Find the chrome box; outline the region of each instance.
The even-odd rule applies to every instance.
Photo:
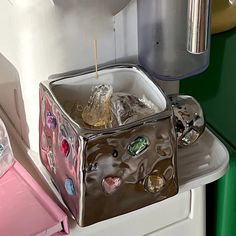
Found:
[[[40,135],[40,154],[42,162],[50,174],[53,181],[66,204],[80,226],[85,226],[129,212],[163,200],[175,195],[178,191],[177,168],[177,138],[174,112],[170,101],[161,90],[139,66],[112,66],[104,68],[99,71],[99,79],[96,79],[95,72],[72,73],[40,83],[40,117],[39,121]],[[81,125],[78,118],[77,122],[67,113],[71,106],[80,104],[84,106],[88,101],[92,86],[101,84],[111,84],[116,92],[128,92],[139,97],[145,96],[160,108],[160,112],[140,120],[116,128],[98,129],[90,129]],[[143,148],[137,153],[130,151],[138,142],[142,142]]]

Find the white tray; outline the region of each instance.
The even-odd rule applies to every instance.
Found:
[[[207,129],[206,130],[196,143],[186,148],[178,149],[178,174],[180,190],[181,192],[189,190],[212,182],[222,177],[226,172],[228,168],[229,156],[228,151],[221,141]]]
[[[179,150],[178,155],[178,173],[180,190],[178,195],[166,200],[127,214],[108,220],[104,224],[103,222],[84,228],[79,227],[72,219],[70,221],[71,235],[81,235],[85,236],[89,235],[110,235],[110,230],[115,230],[114,235],[119,235],[126,232],[122,227],[129,222],[131,235],[141,235],[148,231],[160,230],[177,223],[190,222],[190,220],[196,223],[191,217],[192,207],[197,213],[201,208],[203,212],[204,205],[199,200],[204,194],[199,187],[214,181],[223,176],[227,170],[229,159],[229,153],[222,143],[207,129],[196,144]],[[47,183],[44,187],[49,193],[53,191],[57,199],[55,199],[58,203],[60,202],[65,206],[60,196],[51,181],[50,177],[41,162],[38,154],[27,148],[6,115],[0,107],[0,116],[7,127],[11,139],[13,150],[21,153],[20,157],[23,157],[20,161],[36,179],[40,184]],[[45,181],[41,180],[34,169],[39,171]],[[194,202],[193,196],[199,196],[198,203]],[[205,218],[199,213],[198,220]]]

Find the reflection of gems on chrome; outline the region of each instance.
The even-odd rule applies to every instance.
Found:
[[[161,146],[157,146],[157,153],[162,157],[171,157],[172,155],[172,148],[170,147],[166,147],[159,145]]]
[[[61,149],[60,147],[61,152],[65,155],[63,156],[67,156],[68,155],[70,150],[69,143],[68,144],[67,140],[64,139],[61,144]]]
[[[4,138],[5,136],[5,132],[3,128],[3,127],[0,126],[0,139]]]
[[[43,149],[46,150],[48,146],[47,139],[45,134],[42,130],[42,138],[41,142],[42,140],[41,144]]]
[[[69,142],[72,143],[74,142],[74,138],[70,136],[71,137],[68,137]]]
[[[67,127],[63,124],[60,126],[60,130],[63,137],[67,139],[70,143],[73,143],[74,142],[74,138],[70,135],[70,132],[69,132]]]
[[[176,126],[178,145],[183,146],[189,145],[193,143],[200,137],[204,130],[205,126],[204,116],[203,113],[202,109],[200,105],[193,97],[185,95],[170,95],[169,98],[172,104],[173,109],[176,122]]]
[[[68,178],[67,180],[66,178],[65,184],[65,188],[68,194],[71,195],[75,195],[76,194],[74,184],[72,180],[73,179]]]
[[[63,137],[67,138],[68,136],[68,131],[66,129],[65,125],[61,125],[60,128],[61,133]]]
[[[46,101],[45,96],[43,96],[41,104],[42,109],[41,110],[41,117],[43,125],[44,127],[45,125],[45,120],[44,116],[45,112],[45,99]]]
[[[152,174],[148,176],[145,180],[145,186],[146,190],[152,193],[155,193],[159,191],[164,185],[164,179],[161,177],[155,174]]]
[[[57,125],[57,122],[55,117],[49,112],[47,112],[47,116],[46,121],[48,128],[53,129],[55,129]]]
[[[52,151],[49,151],[47,154],[49,165],[50,167],[54,172],[56,175],[56,169],[54,155]]]
[[[166,180],[170,180],[173,176],[174,175],[174,171],[172,166],[169,166],[165,171],[163,174],[163,176],[164,176]]]
[[[88,167],[86,169],[88,172],[95,171],[98,169],[98,163],[89,163]]]
[[[48,147],[49,146],[51,148],[53,144],[52,142],[52,138],[49,136],[45,138],[47,138]]]
[[[103,178],[102,185],[105,191],[109,194],[110,194],[116,191],[120,185],[121,183],[121,179],[118,177],[106,177],[104,180]]]
[[[146,138],[142,136],[139,137],[138,137],[128,146],[128,150],[131,155],[134,156],[138,155],[144,151],[149,145],[149,140]]]
[[[4,145],[2,144],[0,144],[0,156],[1,156],[4,150]]]
[[[192,129],[190,131],[189,130],[182,139],[182,143],[185,145],[190,145],[190,144],[195,142],[198,138],[199,137],[199,133]]]

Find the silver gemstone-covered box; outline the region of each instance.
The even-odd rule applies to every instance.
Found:
[[[112,66],[104,68],[99,71],[99,80],[94,72],[72,73],[42,82],[40,86],[40,117],[39,121],[40,133],[40,154],[42,162],[50,174],[53,181],[66,204],[80,226],[85,226],[138,209],[165,199],[177,194],[178,190],[176,157],[177,143],[173,110],[169,101],[160,89],[139,66]],[[91,93],[91,88],[101,84],[112,85],[114,92],[129,93],[139,98],[144,96],[160,110],[154,114],[114,128],[92,128],[83,124],[81,117],[81,112],[88,101]]]

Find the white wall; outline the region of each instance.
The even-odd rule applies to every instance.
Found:
[[[0,0],[0,27],[1,31],[0,44],[0,104],[8,115],[22,137],[32,150],[38,151],[38,125],[39,103],[38,90],[40,81],[46,80],[50,75],[77,69],[85,68],[94,64],[93,49],[93,39],[96,38],[98,42],[98,59],[99,63],[128,62],[136,62],[138,49],[137,26],[137,7],[136,0],[132,0],[127,7],[113,17],[114,12],[115,13],[131,0],[65,0],[22,0]],[[161,82],[160,85],[165,89],[170,90],[171,93],[176,90],[178,84]]]
[[[122,0],[119,6],[115,0],[109,0],[110,2],[98,0],[83,0],[79,1],[71,0],[64,1],[60,0],[48,1],[50,0],[0,0],[0,26],[1,30],[0,45],[0,52],[5,59],[12,65],[12,69],[17,75],[15,81],[20,79],[20,86],[17,87],[18,92],[23,98],[24,104],[19,105],[21,112],[25,114],[25,119],[20,121],[22,123],[20,128],[16,125],[19,132],[31,149],[38,151],[38,115],[39,111],[38,88],[40,81],[46,80],[49,75],[87,67],[94,64],[93,51],[92,43],[95,37],[98,42],[98,57],[99,63],[111,62],[115,62],[116,53],[121,58],[131,53],[131,58],[137,49],[137,36],[131,37],[130,34],[136,34],[135,28],[124,35],[121,23],[116,33],[114,30],[114,17],[111,15],[126,4],[127,0]],[[127,14],[132,14],[137,11],[133,5],[131,12],[120,15],[117,21],[128,22]],[[132,47],[125,51],[122,45],[128,38],[133,38]],[[4,109],[8,114],[12,114],[14,104],[11,106],[5,106]],[[0,77],[0,80],[6,84],[11,79]],[[3,65],[0,69],[0,73],[8,69]],[[116,34],[123,42],[117,43]],[[0,96],[0,104],[4,103]],[[11,121],[16,124],[16,118]],[[115,50],[115,46],[119,47],[119,50]],[[10,115],[10,119],[16,115]]]

